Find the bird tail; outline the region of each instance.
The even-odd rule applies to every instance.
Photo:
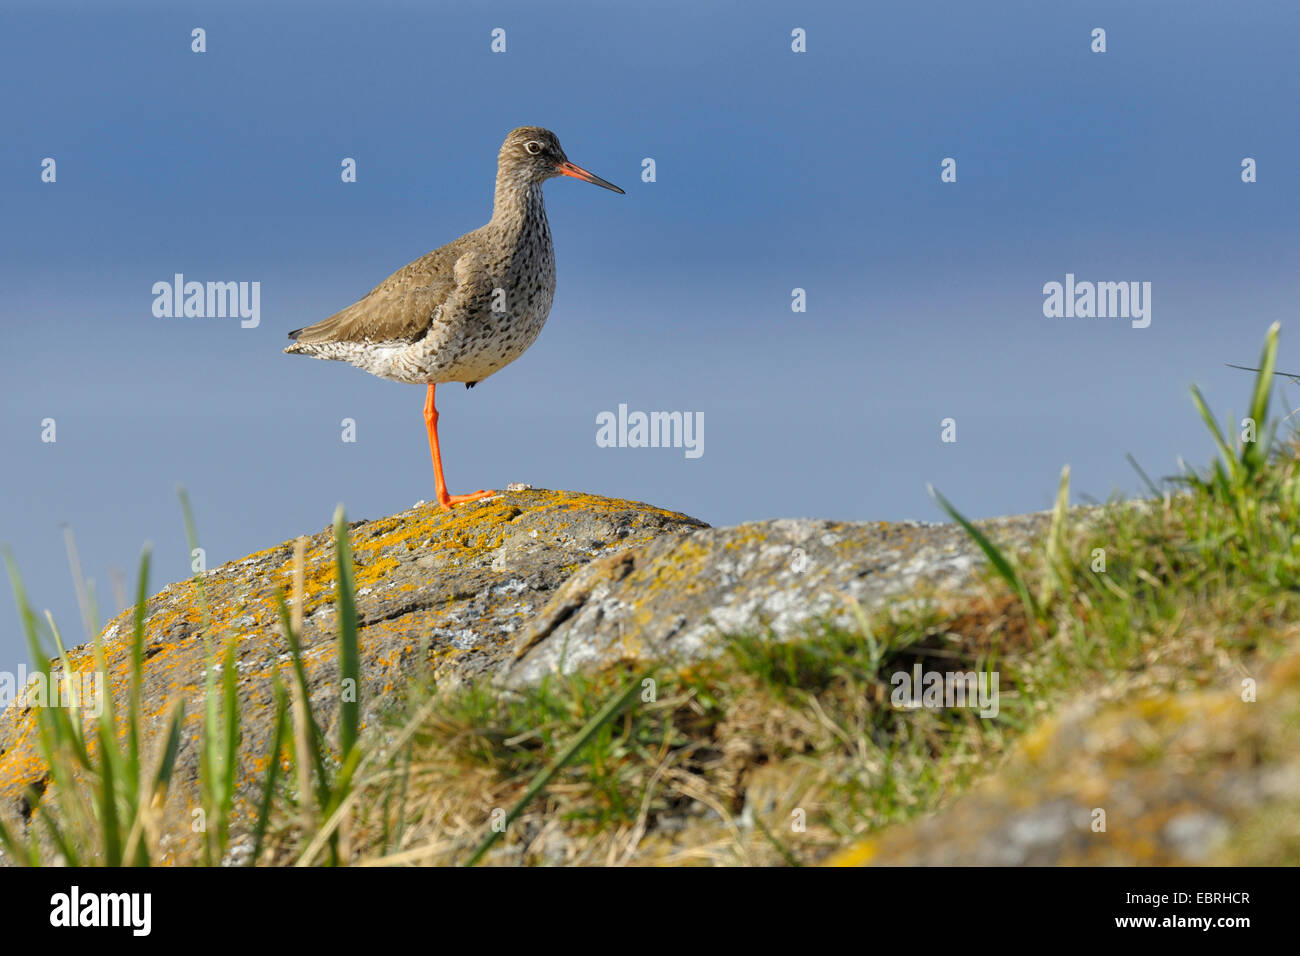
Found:
[[[306,354],[307,350],[303,347],[303,343],[297,341],[303,329],[299,328],[288,332],[288,338],[293,340],[293,344],[286,347],[283,351],[288,354]]]

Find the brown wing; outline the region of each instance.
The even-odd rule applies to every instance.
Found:
[[[359,301],[316,324],[289,333],[289,337],[302,345],[358,341],[412,341],[424,335],[436,310],[452,296],[457,287],[456,262],[465,250],[469,236],[465,236],[410,263],[387,278]]]

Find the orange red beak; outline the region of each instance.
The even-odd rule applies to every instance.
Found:
[[[625,194],[622,189],[584,169],[570,162],[566,161],[556,165],[556,170],[559,174],[579,179],[585,182],[591,183],[616,192],[620,194]]]

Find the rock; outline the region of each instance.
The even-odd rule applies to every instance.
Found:
[[[434,504],[350,527],[355,564],[364,715],[371,717],[415,673],[430,674],[443,687],[482,679],[518,688],[553,670],[597,666],[621,659],[689,658],[713,652],[717,635],[765,625],[782,639],[794,636],[819,616],[851,618],[850,600],[869,612],[886,602],[912,600],[920,593],[970,589],[982,557],[957,526],[781,520],[716,530],[693,518],[643,504],[565,492],[521,489],[444,512]],[[287,647],[280,633],[274,594],[291,589],[293,543],[287,543],[213,569],[202,575],[218,657],[232,642],[236,650],[242,721],[240,794],[233,819],[249,819],[265,760],[273,715],[272,676],[288,666]],[[197,801],[198,744],[204,683],[201,603],[193,580],[167,586],[147,602],[145,672],[146,754],[152,754],[175,696],[187,699],[187,715],[165,830],[179,840],[189,839],[188,814]],[[307,542],[303,648],[313,710],[331,727],[338,707],[333,533],[325,530]],[[0,718],[0,815],[25,818],[22,792],[46,777],[35,749],[35,713],[12,705]],[[116,704],[124,708],[131,615],[127,611],[103,632]],[[1030,515],[981,523],[997,540],[1023,547],[1045,528],[1047,515]],[[75,670],[93,667],[88,645],[69,653]]]
[[[511,658],[513,640],[533,614],[576,569],[599,556],[633,547],[660,536],[706,527],[696,519],[643,504],[564,492],[518,491],[445,512],[433,503],[381,520],[353,523],[350,534],[355,563],[363,703],[369,715],[407,681],[418,660],[427,660],[439,682],[451,684],[493,669]],[[288,667],[288,649],[279,629],[275,593],[291,591],[293,542],[211,569],[201,577],[213,620],[216,655],[235,644],[242,710],[241,795],[235,814],[248,813],[249,784],[261,777],[273,716],[272,675]],[[168,807],[179,813],[195,805],[204,679],[201,603],[193,580],[170,585],[148,600],[143,697],[147,716],[146,754],[151,754],[176,696],[186,698],[187,717]],[[313,710],[330,724],[337,711],[335,578],[332,530],[307,539],[303,648]],[[12,705],[0,718],[0,812],[8,819],[29,816],[22,793],[29,784],[44,785],[45,769],[37,753],[36,712]],[[114,618],[103,634],[115,704],[124,708],[132,611]],[[91,648],[87,645],[69,651],[74,670],[92,669]],[[188,833],[188,822],[175,822],[170,831]]]
[[[869,612],[887,602],[900,603],[927,593],[955,594],[971,587],[983,555],[959,526],[917,523],[855,523],[814,520],[775,520],[722,529],[703,529],[684,536],[663,537],[590,563],[576,572],[531,621],[515,645],[515,661],[497,680],[508,687],[530,684],[554,669],[566,672],[617,659],[686,661],[717,650],[719,636],[765,626],[781,640],[797,636],[809,623],[828,619],[855,626],[855,608]],[[1013,547],[1026,545],[1046,528],[1047,514],[998,519],[980,523],[996,540]]]
[[[929,816],[881,831],[830,858],[831,865],[980,866],[1294,864],[1300,813],[1300,653],[1292,652],[1259,678],[1260,702],[1244,702],[1239,688],[1191,693],[1164,692],[1131,702],[1107,702],[1114,693],[1097,693],[1078,701],[1020,740],[1004,767],[946,807]]]

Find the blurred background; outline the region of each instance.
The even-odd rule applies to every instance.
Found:
[[[475,388],[439,390],[440,430],[452,492],[523,482],[647,501],[721,525],[790,515],[860,520],[941,519],[926,482],[976,517],[1048,508],[1063,464],[1072,465],[1075,501],[1141,491],[1126,451],[1157,477],[1213,454],[1186,390],[1198,382],[1222,417],[1245,409],[1252,377],[1223,363],[1255,364],[1268,324],[1283,321],[1281,368],[1298,371],[1296,236],[1300,11],[1295,4],[943,2],[853,3],[276,3],[7,3],[0,19],[0,542],[12,548],[37,608],[52,608],[70,642],[83,641],[61,528],[71,526],[108,616],[115,570],[132,590],[142,542],[155,544],[153,590],[190,574],[177,483],[189,489],[210,567],[326,526],[337,501],[356,519],[388,516],[434,494],[419,388],[382,381],[348,366],[281,354],[286,332],[344,308],[402,265],[488,220],[497,151],[508,129],[530,123],[554,129],[572,160],[628,190],[623,197],[568,179],[545,186],[559,272],[555,306],[539,341],[517,362]],[[190,280],[261,282],[261,325],[242,329],[238,319],[154,318],[152,286],[178,273]],[[1081,280],[1151,282],[1152,321],[1044,318],[1042,286],[1069,273]],[[597,447],[596,415],[628,408],[704,413],[704,450]],[[0,591],[0,669],[15,670],[26,655],[8,587]],[[1241,182],[1242,158],[1258,161],[1258,183]],[[957,183],[939,182],[944,157],[957,160]],[[342,158],[357,160],[357,182],[341,182]],[[1106,29],[1107,53],[1090,52],[1095,27]],[[57,182],[41,182],[43,158],[57,160]],[[791,311],[792,289],[806,289],[807,312]],[[806,30],[806,53],[791,52],[792,29]],[[943,419],[956,420],[957,442],[940,441]],[[193,28],[206,30],[206,53],[191,52]],[[341,441],[343,418],[356,420],[356,443]],[[493,29],[505,29],[506,53],[491,52]],[[57,441],[42,442],[42,420],[55,419]],[[641,181],[644,158],[655,160],[656,182]]]

